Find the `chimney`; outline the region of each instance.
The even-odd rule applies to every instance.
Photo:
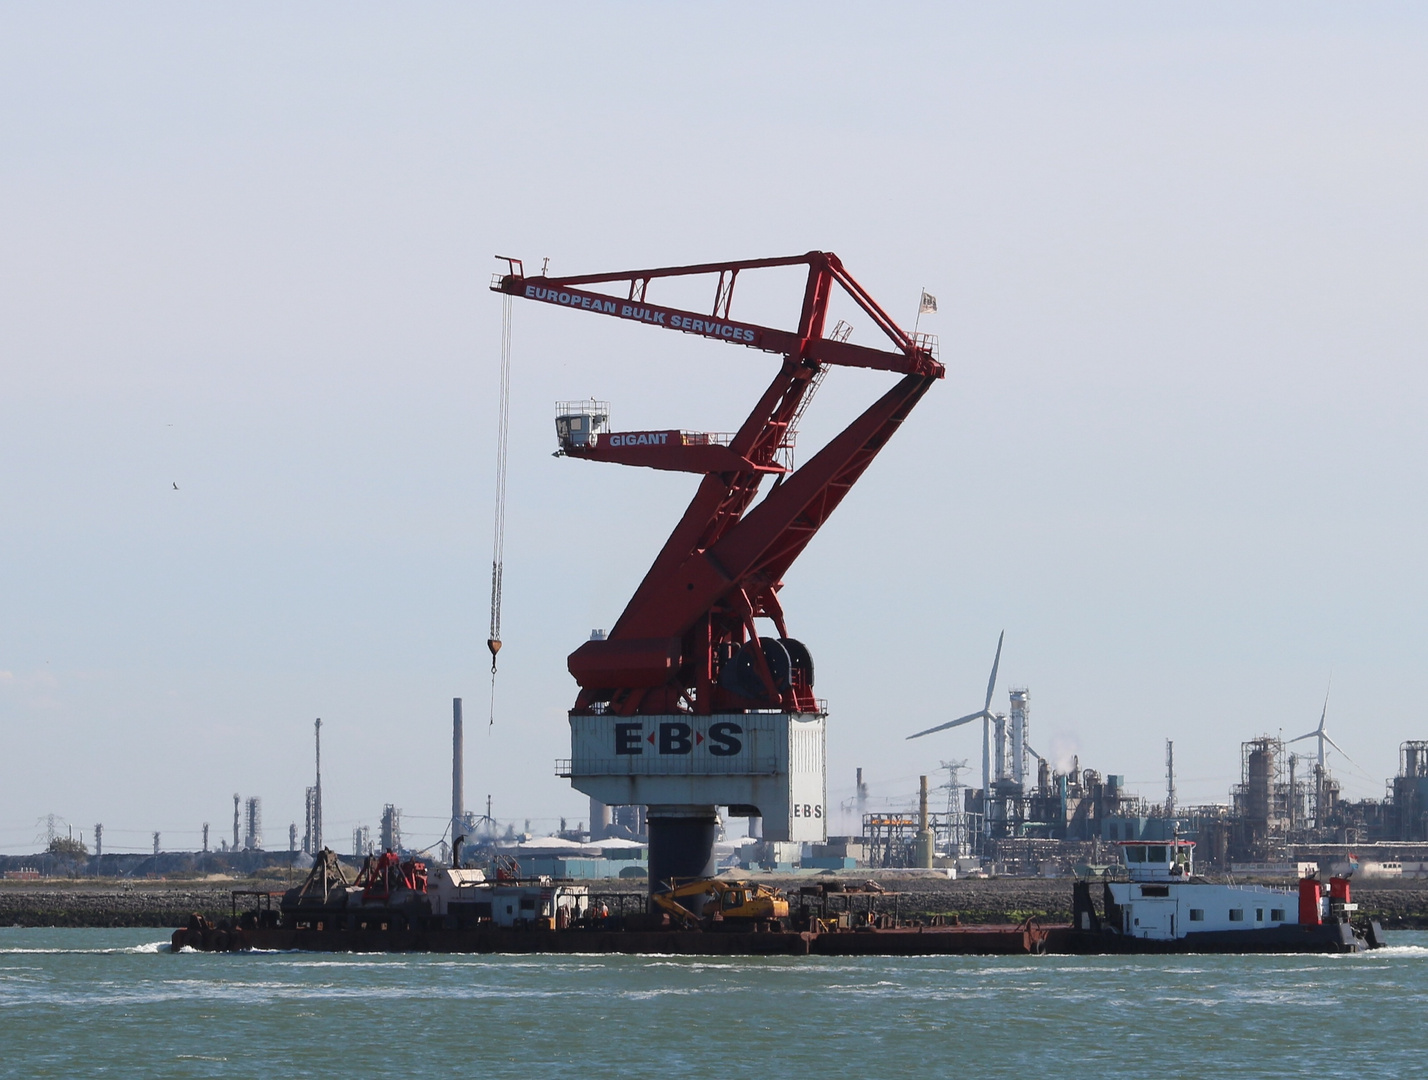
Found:
[[[934,839],[930,827],[928,800],[928,777],[924,774],[920,779],[918,831],[915,838],[915,862],[918,867],[929,868],[933,867]]]
[[[457,863],[457,840],[465,834],[464,813],[464,745],[462,699],[458,697],[453,699],[453,726],[452,797],[450,836],[453,854],[453,866]]]
[[[313,854],[317,854],[323,849],[322,826],[322,797],[320,763],[320,738],[321,718],[316,718],[315,723],[315,777],[313,819],[312,826],[312,842]]]

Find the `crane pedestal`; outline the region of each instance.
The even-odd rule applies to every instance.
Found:
[[[573,787],[605,805],[645,805],[649,837],[649,880],[652,891],[671,878],[711,877],[715,870],[714,845],[720,821],[717,807],[729,807],[731,817],[761,817],[763,836],[772,840],[822,843],[826,838],[826,716],[822,713],[771,712],[701,716],[678,714],[624,716],[570,712],[572,757],[557,762],[557,774],[570,779]]]
[[[717,870],[714,850],[720,819],[715,806],[650,805],[647,809],[647,824],[649,839],[649,882],[651,892],[657,891],[672,878],[697,878],[713,876]]]

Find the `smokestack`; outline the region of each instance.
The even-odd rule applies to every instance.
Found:
[[[233,797],[234,805],[233,830],[233,846],[232,850],[236,851],[240,849],[240,806],[241,798],[239,793],[234,793]]]
[[[321,718],[316,718],[315,723],[315,778],[314,801],[312,829],[312,843],[313,853],[316,854],[323,849],[322,828],[322,797],[320,763],[320,738]]]
[[[930,830],[930,824],[928,804],[928,777],[924,775],[920,777],[919,808],[919,828],[915,838],[915,860],[918,867],[930,869],[933,865],[933,836]]]
[[[451,840],[454,866],[457,858],[457,842],[464,834],[464,744],[462,699],[458,697],[453,699],[453,738]]]

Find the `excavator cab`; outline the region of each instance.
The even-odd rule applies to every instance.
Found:
[[[742,908],[745,904],[746,895],[744,891],[740,889],[730,889],[723,894],[721,905],[721,909],[725,912],[729,912],[735,909]]]

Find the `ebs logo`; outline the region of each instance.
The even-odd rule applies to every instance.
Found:
[[[659,755],[688,755],[698,746],[708,742],[708,751],[712,756],[724,757],[738,755],[744,747],[740,736],[745,732],[741,725],[726,721],[717,722],[710,725],[707,736],[688,723],[674,721],[659,723],[655,730],[646,734],[642,722],[622,722],[614,724],[615,754],[620,755],[640,755],[644,753],[644,743],[648,743]]]

